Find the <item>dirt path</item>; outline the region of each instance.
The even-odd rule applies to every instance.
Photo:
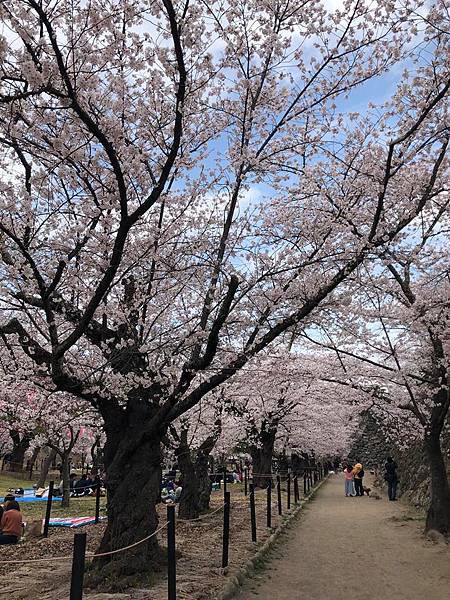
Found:
[[[382,600],[386,599],[405,600],[448,600],[450,593],[450,547],[444,543],[435,544],[424,539],[421,533],[422,523],[405,519],[406,508],[400,504],[372,498],[346,498],[343,494],[344,485],[340,476],[335,475],[319,491],[317,497],[306,510],[301,521],[280,543],[266,569],[249,582],[238,596],[240,600]]]

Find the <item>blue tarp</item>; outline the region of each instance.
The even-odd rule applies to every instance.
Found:
[[[24,489],[24,496],[14,494],[14,492],[7,492],[7,494],[11,494],[15,496],[16,501],[21,502],[47,502],[47,497],[42,498],[35,496],[35,491],[32,487],[28,489]],[[61,498],[53,496],[53,500],[61,500]],[[4,502],[4,497],[0,499],[0,502]]]

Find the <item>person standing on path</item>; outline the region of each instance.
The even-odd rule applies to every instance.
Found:
[[[388,485],[388,495],[389,501],[396,501],[397,487],[398,483],[397,466],[396,462],[391,458],[393,457],[388,457],[385,466],[385,473],[384,478]]]
[[[346,497],[355,495],[355,493],[353,471],[352,467],[348,464],[344,470],[345,490],[345,495]]]
[[[361,463],[357,463],[353,468],[354,482],[355,492],[356,496],[364,496],[363,486],[363,482],[364,472],[363,467]]]

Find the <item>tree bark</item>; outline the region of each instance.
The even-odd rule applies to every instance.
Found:
[[[197,450],[191,452],[188,446],[187,435],[186,431],[181,431],[178,455],[179,467],[183,476],[183,490],[180,498],[179,513],[180,518],[189,519],[196,519],[200,514],[209,510],[210,500],[212,485],[208,470],[209,464],[209,457],[217,442],[221,430],[219,426],[200,446]],[[194,453],[195,459],[191,460]]]
[[[21,439],[19,432],[15,430],[10,430],[10,436],[13,442],[13,448],[11,453],[10,466],[10,470],[14,472],[21,472],[23,469],[23,465],[25,453],[29,448],[31,440],[30,436],[24,435]]]
[[[182,491],[179,504],[179,518],[186,519],[194,519],[199,517],[199,498],[198,494],[199,490],[199,479],[196,472],[187,441],[187,430],[182,430],[180,436],[180,441],[177,452],[177,457],[178,463],[182,476]]]
[[[104,451],[106,474],[107,504],[108,523],[97,553],[103,553],[129,546],[154,533],[158,526],[156,506],[160,494],[161,474],[161,438],[143,439],[136,447],[135,441],[139,434],[139,425],[132,427],[126,424],[132,416],[121,414],[106,420],[107,440]],[[114,589],[114,581],[122,588],[135,582],[136,575],[147,573],[161,563],[161,554],[156,535],[129,550],[111,556],[101,557],[94,560],[94,568],[90,575],[90,584],[94,586],[107,580],[110,590]],[[141,425],[144,415],[138,420],[134,414],[133,419]]]
[[[40,488],[44,487],[48,474],[50,467],[54,460],[56,456],[56,450],[50,449],[49,453],[43,462],[39,479],[37,483],[37,487]]]
[[[440,437],[439,432],[432,431],[425,438],[424,447],[429,462],[431,479],[431,498],[426,520],[425,531],[436,530],[445,535],[450,535],[450,490],[446,467],[440,443]]]
[[[260,444],[250,446],[250,453],[252,458],[253,472],[253,483],[256,487],[265,488],[273,482],[270,476],[272,469],[272,462],[276,433],[276,429],[269,429],[268,431],[264,430],[260,432],[259,437]]]
[[[41,448],[37,447],[38,448],[35,448],[31,457],[27,465],[27,469],[29,473],[29,477],[31,480],[35,463],[40,452]]]
[[[209,453],[202,451],[198,451],[195,464],[195,468],[197,475],[199,484],[198,497],[198,508],[200,513],[206,512],[210,506],[210,499],[212,488],[212,483],[208,473]]]
[[[92,474],[97,475],[99,474],[100,466],[102,462],[102,450],[100,446],[100,437],[98,436],[95,441],[90,450],[92,461]]]

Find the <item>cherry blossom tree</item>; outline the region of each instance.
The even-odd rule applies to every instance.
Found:
[[[2,174],[0,184],[1,325],[2,351],[11,358],[18,376],[89,402],[104,419],[106,439],[104,455],[108,488],[108,525],[99,550],[106,551],[132,543],[156,530],[162,443],[169,426],[281,336],[303,327],[314,312],[339,300],[339,291],[368,258],[386,253],[397,236],[415,232],[441,184],[447,139],[442,123],[449,87],[444,55],[446,10],[439,0],[427,12],[419,0],[399,2],[345,0],[343,8],[327,11],[320,2],[232,2],[113,0],[5,0],[0,7],[4,28],[0,43],[0,134]],[[407,64],[412,74],[398,77],[399,91],[394,100],[368,112],[356,128],[352,123],[352,91],[400,64]],[[103,578],[114,572],[124,577],[144,570],[158,554],[156,537],[133,549],[133,559],[97,560]]]
[[[445,459],[441,447],[441,439],[450,429],[449,417],[450,399],[448,381],[450,354],[450,329],[449,325],[450,293],[447,241],[450,222],[450,198],[448,190],[444,189],[434,198],[432,214],[424,221],[421,235],[400,240],[397,246],[384,255],[382,264],[368,265],[360,272],[360,289],[340,316],[339,327],[335,316],[322,327],[323,335],[314,342],[327,345],[337,353],[345,370],[344,381],[363,388],[373,387],[374,411],[392,430],[398,444],[405,445],[421,438],[430,467],[431,483],[431,499],[425,529],[435,529],[447,535],[450,530],[450,491]]]
[[[91,405],[78,398],[71,398],[67,393],[56,393],[49,395],[45,395],[41,402],[42,408],[34,417],[36,437],[34,443],[40,447],[47,447],[53,450],[61,461],[62,491],[62,507],[69,507],[70,495],[70,463],[72,455],[77,452],[84,452],[91,447],[94,439],[101,435],[101,422],[95,414]]]
[[[270,481],[274,453],[289,450],[321,457],[342,453],[350,444],[357,424],[357,414],[363,410],[368,397],[355,387],[351,393],[343,393],[340,383],[331,380],[331,373],[340,369],[339,364],[323,354],[301,355],[280,352],[276,355],[262,356],[248,364],[231,382],[225,395],[226,411],[234,417],[234,429],[245,443],[252,458],[253,482],[260,487],[267,487]]]
[[[0,429],[4,432],[2,436],[5,440],[4,444],[8,449],[9,458],[8,463],[11,471],[22,471],[25,457],[36,436],[35,424],[32,417],[39,408],[36,404],[31,391],[29,387],[20,383],[16,383],[9,381],[2,381],[4,386],[0,395]]]

